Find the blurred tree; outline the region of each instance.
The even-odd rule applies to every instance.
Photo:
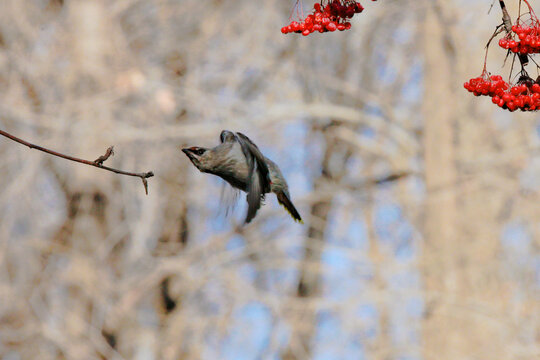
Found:
[[[482,1],[369,1],[349,31],[303,36],[280,34],[293,4],[285,1],[148,0],[108,1],[3,0],[0,9],[0,127],[43,145],[87,158],[95,158],[113,143],[119,154],[107,161],[124,169],[154,169],[156,176],[146,197],[138,182],[51,158],[0,140],[0,348],[0,357],[8,359],[297,359],[534,359],[540,356],[538,287],[538,188],[540,138],[535,114],[508,114],[460,89],[461,82],[481,71],[484,44],[501,16],[485,15],[488,5]],[[220,182],[197,173],[177,149],[182,144],[214,145],[222,128],[247,133],[283,169],[306,226],[295,225],[270,196],[253,223],[238,229],[241,211],[228,218],[218,216]],[[504,52],[491,51],[489,61],[495,67],[503,63]],[[507,4],[516,15],[518,1]]]
[[[457,222],[456,193],[454,189],[457,180],[455,150],[456,136],[455,87],[452,74],[456,73],[455,47],[444,11],[446,6],[437,1],[425,8],[425,19],[423,31],[424,39],[424,92],[423,99],[425,179],[427,192],[425,213],[423,261],[422,267],[426,293],[426,306],[423,330],[424,354],[425,359],[434,359],[442,356],[448,359],[454,359],[456,349],[463,349],[460,339],[460,325],[449,313],[445,306],[447,297],[456,293],[457,272],[459,268],[455,264],[457,248],[468,246],[458,241]]]

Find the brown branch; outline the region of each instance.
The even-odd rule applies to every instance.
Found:
[[[388,175],[378,178],[372,180],[372,183],[379,185],[391,182],[394,182],[403,178],[410,176],[412,173],[408,171],[399,171],[401,172],[392,173]]]
[[[147,178],[155,176],[152,171],[144,173],[139,173],[129,172],[102,165],[110,156],[114,154],[112,146],[107,149],[105,154],[94,161],[85,160],[57,152],[28,142],[10,134],[0,129],[0,135],[4,136],[31,149],[35,149],[61,158],[95,167],[112,172],[117,174],[135,177],[139,177],[142,181],[147,195],[148,195],[148,185]]]
[[[511,18],[506,8],[505,4],[503,0],[499,0],[499,2],[502,12],[503,16],[502,21],[503,19],[503,24],[508,34],[509,33],[512,31],[512,23]]]

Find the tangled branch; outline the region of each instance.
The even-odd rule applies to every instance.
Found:
[[[138,177],[142,180],[145,192],[148,196],[148,185],[147,178],[153,177],[155,175],[152,171],[140,173],[129,172],[102,165],[110,156],[114,155],[113,146],[109,147],[104,154],[93,161],[78,158],[57,152],[38,145],[33,144],[8,133],[0,129],[0,135],[30,148],[31,149],[35,149],[61,158],[95,167],[112,172],[117,174],[135,177]]]

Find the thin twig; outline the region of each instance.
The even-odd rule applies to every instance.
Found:
[[[148,187],[147,178],[153,177],[154,173],[151,171],[144,173],[139,173],[129,172],[102,165],[110,156],[114,154],[113,147],[109,147],[104,154],[94,161],[91,161],[74,157],[51,150],[38,145],[33,144],[8,133],[0,129],[0,135],[4,136],[31,149],[35,149],[61,158],[95,167],[112,172],[117,174],[135,177],[138,177],[142,180],[145,192],[148,196]]]
[[[111,146],[106,150],[106,153],[95,160],[94,161],[96,164],[101,166],[105,160],[106,161],[110,156],[114,155],[114,148],[115,147]]]

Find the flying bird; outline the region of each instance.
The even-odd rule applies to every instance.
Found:
[[[220,144],[213,148],[193,147],[181,149],[201,172],[219,176],[233,187],[247,193],[248,208],[245,223],[249,223],[255,216],[265,198],[265,194],[272,192],[276,195],[278,201],[287,210],[294,220],[302,223],[301,217],[291,201],[287,183],[278,166],[262,154],[259,149],[248,137],[241,133],[224,130],[220,135]]]

